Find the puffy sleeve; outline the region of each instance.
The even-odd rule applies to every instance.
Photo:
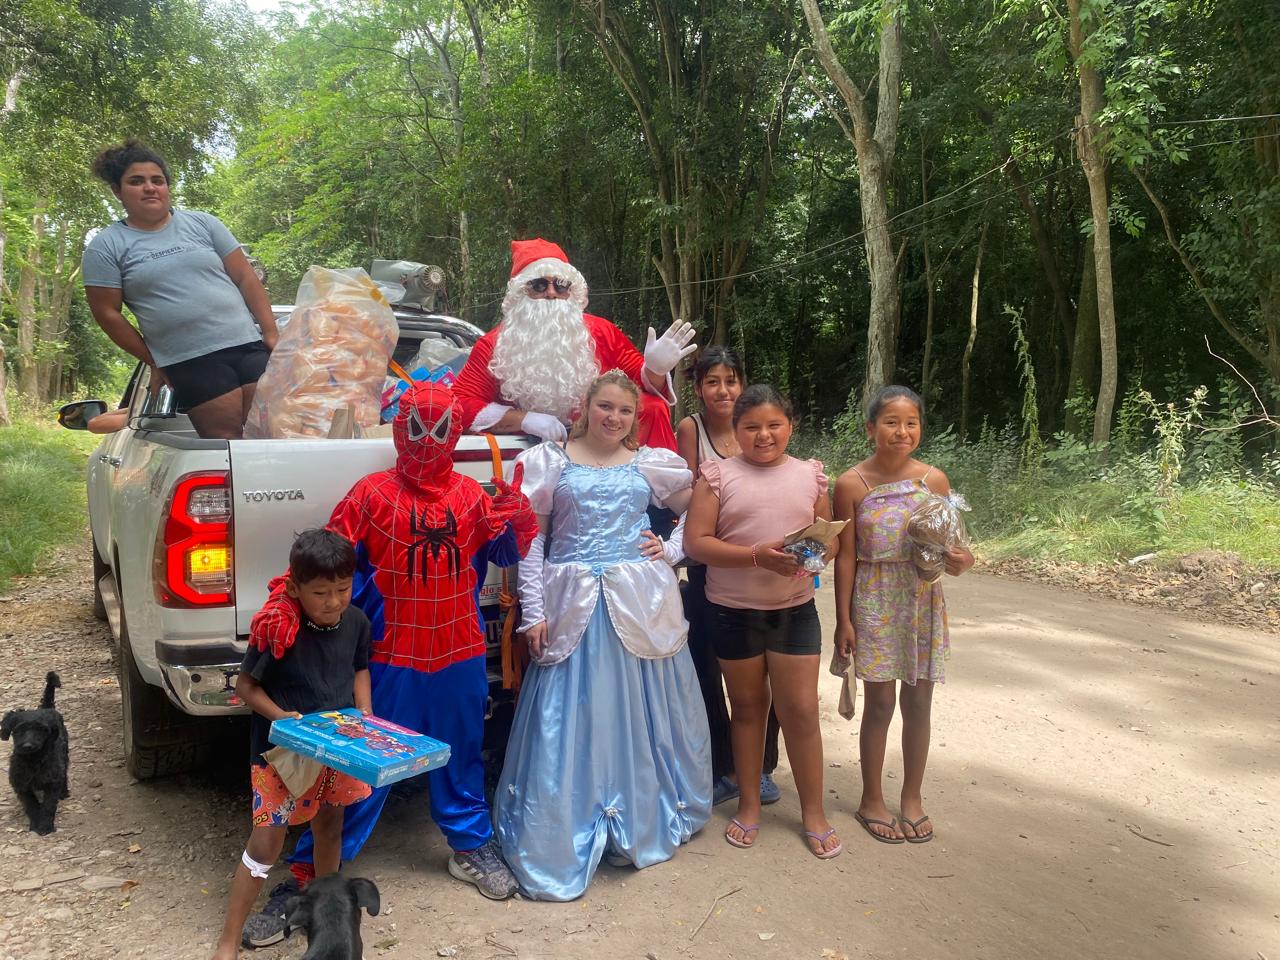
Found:
[[[829,480],[825,472],[824,464],[819,460],[815,459],[811,459],[807,462],[813,467],[815,476],[815,499],[820,496],[829,496]]]
[[[568,456],[555,442],[546,441],[521,453],[508,469],[506,478],[510,483],[516,462],[524,465],[524,474],[521,491],[528,499],[535,515],[546,516],[551,513],[554,492]]]
[[[642,447],[635,458],[637,468],[651,488],[653,502],[660,505],[668,498],[677,492],[688,489],[692,484],[693,478],[684,459],[674,452],[663,448]]]

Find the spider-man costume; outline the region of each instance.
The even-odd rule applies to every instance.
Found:
[[[515,475],[510,486],[495,477],[496,496],[490,497],[475,480],[453,471],[453,452],[463,427],[459,404],[447,387],[421,382],[405,392],[392,430],[398,455],[395,468],[361,478],[334,509],[328,527],[354,542],[361,562],[353,595],[370,616],[374,628],[371,658],[372,705],[376,715],[449,743],[452,755],[447,766],[429,773],[431,813],[454,851],[471,851],[492,837],[489,809],[484,799],[481,748],[488,690],[483,629],[476,602],[479,579],[490,560],[506,566],[519,561],[537,533],[536,519]],[[343,832],[343,860],[353,859],[370,836],[389,791],[381,787],[362,803],[347,808]],[[296,629],[297,606],[271,601],[255,619],[255,635],[280,638]],[[312,863],[312,837],[304,833],[291,860],[296,864]],[[279,620],[278,628],[257,630],[259,617]]]

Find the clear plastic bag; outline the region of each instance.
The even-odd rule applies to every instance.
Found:
[[[914,510],[907,523],[906,532],[912,544],[912,560],[919,576],[925,583],[933,583],[940,579],[945,569],[946,551],[953,547],[969,545],[970,540],[961,512],[971,509],[963,496],[953,491],[946,496],[932,494]]]
[[[245,435],[252,438],[327,437],[337,411],[351,407],[356,429],[376,426],[380,421],[381,394],[387,366],[400,334],[390,303],[362,268],[335,270],[312,266],[301,281],[294,309],[258,385],[245,427]]]
[[[825,554],[828,546],[821,541],[811,538],[803,538],[784,545],[781,550],[795,556],[803,571],[814,574],[820,573],[826,566]]]

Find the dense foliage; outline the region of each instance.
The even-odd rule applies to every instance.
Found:
[[[979,7],[954,0],[831,0],[797,3],[385,0],[293,5],[256,22],[242,6],[187,0],[12,0],[19,12],[0,26],[0,64],[9,91],[0,120],[1,321],[10,374],[21,390],[48,399],[107,373],[111,348],[84,321],[74,269],[87,232],[113,215],[86,168],[95,146],[132,132],[168,151],[181,175],[180,202],[216,211],[266,265],[273,297],[287,302],[307,264],[366,264],[372,257],[407,258],[446,266],[451,310],[486,326],[494,320],[513,236],[545,235],[562,243],[593,284],[591,306],[637,336],[677,314],[695,321],[703,338],[741,347],[752,375],[786,389],[811,425],[832,423],[879,373],[867,355],[869,323],[887,328],[892,378],[924,388],[934,426],[970,440],[1025,426],[1027,408],[1051,451],[1070,439],[1101,440],[1125,426],[1125,399],[1147,390],[1156,408],[1208,386],[1202,405],[1223,423],[1260,412],[1242,377],[1274,403],[1280,381],[1280,6],[1240,0],[1000,0]],[[1258,468],[1275,437],[1265,424],[1241,434],[1242,458]],[[871,271],[875,263],[897,295],[873,305]],[[884,227],[890,263],[865,241]],[[1145,442],[1156,442],[1158,417],[1139,417]],[[882,224],[865,207],[877,190],[884,197]],[[1021,363],[1011,315],[1019,318],[1025,349]]]

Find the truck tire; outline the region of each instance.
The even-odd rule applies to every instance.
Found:
[[[144,780],[186,772],[208,764],[216,738],[222,726],[216,720],[192,717],[174,707],[163,690],[147,683],[139,672],[134,659],[122,608],[119,654],[119,679],[122,701],[124,753],[126,768],[135,779]]]
[[[108,618],[106,609],[99,585],[102,577],[108,573],[110,569],[107,563],[102,558],[95,540],[91,539],[91,548],[93,573],[92,596],[92,609],[93,615],[97,620],[105,622]]]

